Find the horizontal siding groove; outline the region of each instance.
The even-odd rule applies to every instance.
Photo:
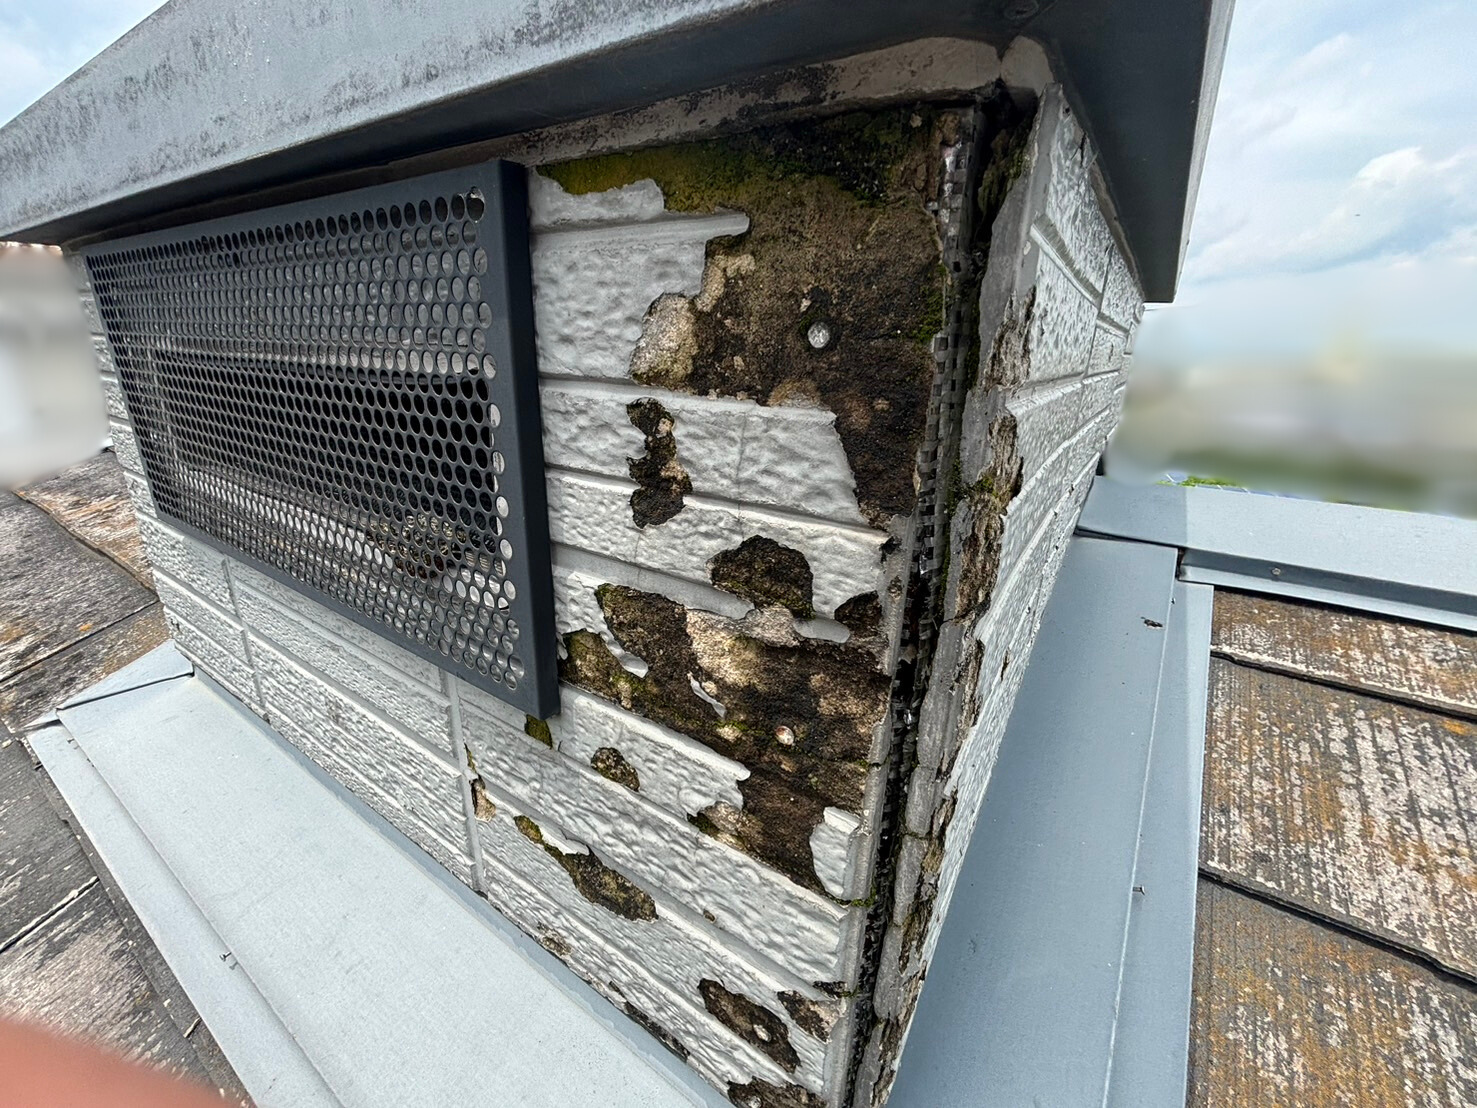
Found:
[[[643,245],[732,236],[745,233],[749,227],[749,218],[741,213],[720,212],[710,215],[683,215],[669,213],[662,217],[646,221],[619,220],[607,223],[597,222],[532,225],[531,238],[533,251],[559,252],[596,245],[637,242]]]
[[[659,915],[681,928],[686,938],[694,947],[711,954],[716,966],[729,961],[736,955],[754,977],[771,979],[763,985],[778,991],[786,988],[808,993],[814,984],[748,944],[741,936],[710,923],[691,907],[675,897],[663,886],[651,882],[621,865],[615,865],[597,845],[586,843],[578,836],[566,833],[558,816],[547,813],[492,782],[485,782],[486,794],[497,806],[531,818],[542,828],[551,828],[556,836],[570,844],[577,844],[595,852],[602,862],[622,874],[652,896]],[[491,863],[523,884],[534,888],[530,877],[494,859]],[[637,961],[640,953],[602,935],[600,940]],[[591,909],[606,911],[592,902]]]
[[[1097,433],[1102,432],[1100,413],[1078,427],[1069,437],[1065,439],[1030,473],[1026,475],[1019,493],[1011,502],[1007,512],[1007,527],[1010,519],[1010,513],[1015,511],[1018,505],[1028,505],[1035,497],[1036,488],[1057,461]]]
[[[1097,319],[1097,325],[1114,332],[1126,340],[1131,336],[1131,329],[1104,312],[1100,309]]]
[[[705,899],[715,918],[709,923],[728,932],[771,933],[777,945],[770,960],[783,960],[786,946],[796,959],[791,971],[804,979],[837,979],[851,970],[847,950],[860,917],[851,909],[805,888],[753,858],[702,833],[689,822],[643,800],[636,793],[549,749],[523,733],[463,703],[464,734],[484,781],[497,785],[502,774],[501,791],[516,798],[526,791],[534,794],[517,802],[535,810],[559,809],[568,837],[595,850],[606,863],[621,867],[643,885],[655,883],[677,898]],[[626,841],[619,832],[622,824],[641,827],[641,842]],[[722,887],[704,883],[714,872],[724,876]]]
[[[586,706],[621,718],[663,744],[676,756],[700,764],[713,771],[735,769],[747,776],[747,768],[688,736],[657,723],[573,685],[562,684],[561,689],[576,707]]]
[[[1010,388],[1006,394],[1006,402],[1013,407],[1018,403],[1033,405],[1045,402],[1034,399],[1040,392],[1051,394],[1059,390],[1064,392],[1070,386],[1082,384],[1086,380],[1108,376],[1114,371],[1088,376],[1081,369],[1023,382]]]
[[[221,642],[214,636],[201,629],[196,623],[174,612],[169,611],[166,605],[169,618],[180,625],[197,638],[204,641],[234,659],[245,669],[244,659],[238,658],[239,650],[233,651],[229,645]]]
[[[220,618],[235,624],[239,630],[242,620],[235,611],[230,610],[201,592],[194,587],[183,582],[168,571],[154,566],[153,571],[159,581],[183,594],[191,600]],[[165,608],[169,607],[166,601]]]
[[[442,764],[459,771],[461,767],[448,749],[436,747],[421,737],[411,733],[381,710],[370,704],[310,663],[291,652],[275,641],[249,630],[250,641],[268,649],[288,665],[301,671],[311,681],[323,687],[326,692],[339,698],[366,715],[405,744],[432,757]],[[299,699],[293,695],[291,702],[296,703]]]
[[[688,1041],[679,1032],[685,1028],[668,1029],[692,1052],[689,1063],[725,1082],[745,1072],[755,1072],[783,1085],[796,1078],[738,1036],[649,968],[650,952],[636,952],[566,907],[513,865],[493,861],[485,863],[494,875],[489,898],[499,910],[522,926],[526,917],[541,911],[559,920],[560,935],[586,958],[571,958],[571,968],[594,984],[598,990],[619,1000],[631,999],[626,990],[636,993],[634,1005],[663,1025],[670,1023],[663,1009],[679,1016],[690,1027],[700,1028],[719,1042],[711,1045]],[[825,1044],[816,1044],[822,1050],[811,1052],[811,1072],[820,1077],[823,1066]],[[527,814],[514,800],[501,798],[489,790],[489,798],[519,814]],[[791,1044],[803,1048],[807,1045],[802,1035],[794,1035]],[[533,910],[519,911],[519,901],[533,905]],[[526,926],[537,927],[536,920],[526,919]],[[677,927],[683,926],[670,916],[665,917]],[[659,914],[669,906],[658,902]],[[484,826],[481,835],[494,834]],[[643,992],[658,1000],[655,1005]],[[592,903],[592,911],[604,911]],[[731,950],[724,962],[732,961]],[[588,951],[600,952],[589,958]]]
[[[689,608],[698,608],[738,620],[754,608],[750,602],[712,586],[632,563],[610,555],[562,543],[551,543],[555,572],[562,570],[649,592],[661,593]]]
[[[975,637],[981,637],[981,632],[993,612],[1000,610],[993,598],[1010,594],[1016,587],[1018,578],[1039,572],[1039,566],[1035,564],[1036,552],[1045,535],[1051,531],[1056,519],[1057,512],[1075,499],[1079,490],[1095,468],[1096,458],[1084,466],[1067,490],[1050,503],[1050,507],[1041,513],[1041,518],[1031,532],[1025,547],[1017,558],[1012,560],[1010,569],[1002,582],[998,582],[992,594],[992,600],[974,629]]]
[[[1059,268],[1085,299],[1095,306],[1100,305],[1102,297],[1101,282],[1095,284],[1070,255],[1069,250],[1058,229],[1043,215],[1032,223],[1029,232],[1030,241],[1042,251],[1043,255]]]
[[[540,371],[540,383],[556,386],[558,391],[593,396],[626,396],[633,400],[650,398],[682,404],[697,405],[719,412],[747,415],[758,411],[781,418],[788,413],[809,416],[823,414],[834,422],[834,413],[821,409],[798,406],[774,405],[758,405],[756,401],[684,392],[640,383],[630,378],[592,378],[586,375],[575,375]]]
[[[465,883],[471,883],[472,859],[469,846],[451,842],[436,830],[436,825],[357,770],[334,746],[316,739],[305,729],[271,708],[268,700],[264,710],[274,716],[273,727],[293,746],[325,769],[330,769],[341,784],[418,846],[458,874]],[[269,679],[263,679],[264,693],[270,691],[277,701],[293,701],[292,694]],[[421,790],[421,799],[433,805],[437,803],[436,797]],[[459,819],[456,824],[465,835],[467,828]],[[440,847],[440,856],[434,848]]]
[[[560,761],[587,786],[581,791],[600,793],[633,807],[657,820],[668,823],[696,842],[703,844],[703,849],[713,849],[732,856],[736,868],[746,869],[760,876],[764,883],[777,885],[781,883],[792,896],[835,917],[839,921],[845,914],[844,907],[835,900],[805,888],[748,855],[698,830],[688,822],[636,792],[609,780],[577,759],[561,756]],[[548,749],[518,729],[513,736],[513,744],[548,757]],[[470,710],[477,715],[487,715],[473,705]],[[507,726],[506,721],[494,721],[487,717],[501,728]],[[569,839],[583,841],[578,834],[570,834]]]
[[[562,543],[551,543],[556,574],[561,570],[648,592],[660,593],[688,608],[709,612],[739,621],[756,608],[751,602],[712,586],[635,564],[609,555]],[[794,620],[795,631],[801,638],[840,643],[848,642],[852,634],[849,629],[834,619],[818,617],[810,620]]]
[[[1008,409],[1019,418],[1021,414],[1046,406],[1060,398],[1080,389],[1085,379],[1081,374],[1071,374],[1038,381],[1011,391],[1007,399]]]
[[[239,590],[250,595],[253,600],[278,612],[284,619],[309,625],[312,633],[321,635],[347,651],[359,653],[364,649],[340,633],[327,623],[301,611],[292,611],[236,573],[230,573],[230,578]],[[393,668],[396,676],[413,682],[417,689],[436,695],[444,695],[440,682],[429,682],[410,672],[383,655],[375,655],[375,663]],[[444,671],[427,660],[426,665],[435,668],[438,676]],[[292,654],[279,643],[273,643],[284,653]],[[365,628],[365,633],[373,635],[378,633]],[[304,604],[314,603],[304,597]]]
[[[693,492],[684,496],[684,506],[696,506],[728,511],[751,518],[759,517],[772,519],[794,526],[815,526],[881,546],[888,537],[886,533],[863,525],[844,521],[830,520],[770,505]],[[618,498],[627,500],[638,487],[633,481],[607,474],[591,473],[556,464],[548,464],[545,469],[551,473],[566,473],[586,483],[602,487]]]

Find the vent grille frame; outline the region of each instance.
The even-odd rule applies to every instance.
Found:
[[[545,718],[558,712],[557,645],[534,333],[526,170],[513,162],[494,161],[91,244],[82,252],[159,518],[532,716]]]

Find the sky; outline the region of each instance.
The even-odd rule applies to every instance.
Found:
[[[1181,286],[1174,306],[1151,309],[1139,335],[1138,360],[1184,362],[1294,358],[1341,346],[1466,355],[1477,361],[1477,6],[1465,0],[1237,0]]]
[[[14,117],[161,5],[161,0],[0,0],[0,126]]]
[[[1237,0],[1191,237],[1176,304],[1150,310],[1139,337],[1138,360],[1181,364],[1305,356],[1334,347],[1353,345],[1470,355],[1477,361],[1477,33],[1477,3],[1465,0]],[[157,0],[0,0],[0,121],[7,121],[158,6]]]

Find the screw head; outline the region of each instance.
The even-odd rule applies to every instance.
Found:
[[[835,336],[830,323],[824,320],[815,320],[809,326],[806,333],[807,340],[812,349],[819,351],[829,346]]]

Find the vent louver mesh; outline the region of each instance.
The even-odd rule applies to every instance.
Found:
[[[543,718],[557,710],[557,676],[528,253],[526,182],[520,167],[498,162],[96,245],[83,251],[157,508],[172,524],[263,570],[518,707]]]

